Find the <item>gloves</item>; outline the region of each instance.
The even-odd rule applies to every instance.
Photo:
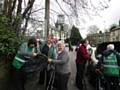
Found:
[[[34,58],[36,55],[37,57],[37,53],[33,53]]]
[[[48,63],[51,64],[52,63],[52,59],[48,58]]]

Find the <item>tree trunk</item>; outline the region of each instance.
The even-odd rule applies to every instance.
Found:
[[[18,1],[17,14],[16,13],[17,16],[21,15],[22,7],[22,0],[18,0]]]
[[[4,1],[3,14],[6,15],[7,15],[8,9],[8,0],[4,0]]]
[[[12,14],[12,4],[13,0],[9,0],[8,3],[8,10],[7,15],[11,20]]]
[[[21,31],[20,29],[21,27],[22,20],[24,20],[27,16],[28,18],[26,19],[26,23],[25,28],[27,28],[27,24],[29,19],[29,17],[31,13],[32,8],[35,1],[36,0],[29,0],[27,4],[27,6],[23,12],[24,13],[20,13],[22,12],[22,4],[23,0],[4,0],[4,3],[3,14],[11,20],[7,23],[11,23],[12,26],[17,34],[18,36]],[[13,13],[15,10],[17,6],[17,11],[14,13]],[[18,5],[15,3],[18,2]],[[25,34],[26,29],[24,32]]]

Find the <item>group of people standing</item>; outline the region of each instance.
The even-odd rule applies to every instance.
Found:
[[[12,74],[14,85],[14,86],[16,89],[17,90],[37,90],[37,88],[36,88],[38,84],[45,84],[46,90],[50,90],[52,89],[47,87],[49,86],[50,88],[50,84],[49,82],[51,78],[52,73],[54,70],[55,74],[55,78],[54,76],[55,81],[55,85],[57,89],[58,90],[68,90],[67,85],[70,76],[70,72],[69,57],[68,53],[65,49],[65,46],[63,42],[59,41],[57,43],[54,39],[53,35],[49,35],[46,40],[45,42],[41,42],[41,41],[33,37],[28,40],[28,42],[23,43],[20,47],[12,63]],[[24,72],[23,68],[25,67],[26,61],[30,62],[29,61],[29,59],[33,59],[34,62],[34,57],[35,57],[40,54],[41,54],[48,58],[46,59],[47,64],[43,70],[41,71],[30,72],[28,73]]]
[[[68,90],[68,88],[67,86],[71,72],[70,67],[70,59],[68,53],[65,49],[65,44],[61,41],[56,42],[53,35],[49,35],[46,40],[46,41],[43,42],[33,37],[28,40],[28,42],[23,43],[18,50],[14,59],[12,62],[12,74],[15,90],[38,90],[37,87],[38,84],[42,84],[45,86],[46,90],[53,90],[54,87],[57,90]],[[118,90],[118,87],[115,87],[119,82],[119,78],[120,74],[119,73],[120,59],[120,55],[114,49],[114,45],[111,45],[111,44],[107,46],[107,50],[104,51],[99,58],[98,62],[96,65],[96,67],[95,72],[104,75],[106,80],[107,80],[105,88],[105,90]],[[91,56],[93,52],[92,48],[87,48],[89,44],[89,40],[85,39],[80,42],[76,49],[76,74],[75,81],[76,85],[79,90],[83,90],[84,89],[84,85],[83,81],[85,74],[86,63],[90,63],[94,62]],[[42,67],[42,70],[32,70],[32,72],[25,72],[24,69],[26,64],[29,60],[36,61],[34,60],[38,60],[34,58],[38,56],[39,55],[43,55],[43,57],[46,57],[45,63]],[[40,59],[40,60],[45,58],[37,58]],[[109,56],[110,55],[109,59],[107,56]],[[110,84],[113,83],[113,85]],[[38,66],[39,68],[39,63]]]
[[[115,51],[118,49],[115,50],[115,48],[114,44],[107,44],[105,50],[101,51],[102,53],[99,55],[95,57],[98,59],[97,63],[95,63],[93,73],[96,75],[95,78],[93,74],[93,81],[95,80],[96,83],[94,83],[95,89],[96,90],[101,90],[101,87],[104,90],[119,90],[120,88],[120,56],[119,52]],[[78,89],[80,90],[84,90],[85,85],[84,81],[85,77],[84,79],[87,70],[86,70],[87,65],[88,65],[95,62],[91,56],[93,52],[92,48],[88,48],[89,43],[90,42],[86,39],[82,41],[76,49],[76,69],[77,69],[75,82]],[[92,73],[88,73],[89,76]],[[91,69],[89,68],[88,68],[87,69]]]

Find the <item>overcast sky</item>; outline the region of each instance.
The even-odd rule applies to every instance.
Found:
[[[88,20],[86,24],[85,23],[86,28],[80,31],[81,33],[85,33],[83,34],[82,34],[84,38],[86,36],[87,32],[87,28],[88,26],[93,25],[97,25],[103,32],[104,27],[105,29],[109,28],[112,24],[118,24],[120,17],[120,0],[111,0],[110,5],[109,3],[109,8],[105,10],[100,13],[101,17],[97,16],[99,17],[93,17],[93,20]]]
[[[111,0],[111,2],[109,4],[109,8],[108,8],[105,10],[100,12],[100,16],[95,16],[91,17],[91,19],[86,16],[88,15],[83,14],[85,15],[80,15],[80,19],[79,21],[81,22],[77,23],[77,25],[80,29],[81,35],[84,37],[86,37],[88,27],[91,25],[97,25],[103,32],[104,27],[105,28],[111,27],[109,26],[113,24],[118,24],[118,22],[120,18],[120,0]],[[50,6],[51,10],[52,10],[50,15],[51,19],[50,20],[52,21],[49,21],[53,24],[55,23],[57,19],[57,15],[60,14],[64,14],[64,13],[60,8],[58,4],[57,5],[56,0],[50,0],[51,4]],[[62,7],[65,12],[67,12],[67,14],[70,14],[70,11],[69,6],[62,2],[64,0],[58,0],[58,1]],[[45,0],[36,0],[36,2],[34,6],[36,6],[33,8],[44,8]],[[41,20],[44,20],[44,9],[40,11],[39,10],[39,14],[37,11],[36,15],[39,17],[41,17]],[[75,25],[75,20],[76,20],[75,18],[71,19],[71,21],[69,21],[70,19],[67,16],[65,22],[68,23],[74,23]],[[96,0],[96,1],[100,1],[98,0]],[[93,0],[91,0],[93,1],[95,1]]]
[[[104,27],[103,23],[104,24],[107,26],[105,28],[109,27],[110,25],[116,23],[114,24],[118,24],[118,22],[120,18],[120,0],[111,0],[109,7],[109,8],[101,12],[101,16],[103,17],[100,17],[94,18],[94,21],[90,21],[94,24],[97,24],[100,28],[104,28]],[[88,26],[90,24],[88,21]]]

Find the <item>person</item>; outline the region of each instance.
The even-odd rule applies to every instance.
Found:
[[[71,42],[70,40],[68,44],[69,46],[69,51],[73,51],[73,48],[71,44]]]
[[[87,47],[88,52],[90,55],[91,56],[93,52],[93,50],[90,44],[88,44]]]
[[[76,60],[76,70],[77,68],[76,77],[76,85],[78,89],[83,90],[83,79],[84,77],[83,76],[85,72],[84,73],[85,67],[85,65],[87,60],[91,60],[90,55],[88,53],[86,48],[88,44],[88,40],[86,39],[84,39],[80,44],[78,50],[77,49]]]
[[[95,79],[97,76],[95,70],[96,65],[98,60],[96,60],[95,55],[95,51],[94,47],[92,47],[89,43],[87,46],[88,54],[89,54],[91,58],[90,59],[92,60],[88,60],[86,63],[86,69],[85,74],[89,83],[91,84],[89,85],[95,86],[96,84],[96,79]]]
[[[76,46],[75,50],[77,53],[77,51],[79,47],[80,43],[79,40]]]
[[[63,42],[59,41],[58,43],[57,52],[57,59],[56,60],[50,59],[48,59],[48,62],[51,64],[55,64],[55,68],[56,74],[54,75],[58,78],[56,80],[57,86],[57,90],[68,90],[68,87],[67,86],[70,75],[70,71],[71,73],[70,68],[69,57],[68,53],[65,49],[65,46]]]
[[[38,77],[38,75],[35,71],[35,73],[27,74],[21,69],[23,68],[27,58],[35,57],[37,54],[37,48],[36,50],[37,43],[36,39],[33,37],[29,39],[28,42],[23,43],[20,47],[12,63],[12,74],[14,85],[14,86],[16,89],[17,90],[33,90],[34,87],[34,90],[37,90],[35,89]]]
[[[55,47],[53,43],[53,39],[54,40],[52,35],[48,35],[47,40],[46,42],[41,44],[40,46],[40,50],[42,54],[46,55],[48,58],[55,59],[56,57],[56,52]],[[53,66],[52,66],[48,64],[48,67],[42,71],[41,70],[40,75],[39,84],[46,84],[46,85],[46,89],[48,87],[48,83],[50,78],[51,72]],[[46,83],[45,82],[45,77],[46,79]],[[47,74],[48,75],[45,74],[46,72]]]
[[[119,78],[120,74],[119,70],[120,62],[120,57],[119,53],[115,50],[114,49],[114,44],[108,44],[107,47],[108,48],[104,51],[103,52],[101,56],[99,58],[99,62],[98,62],[96,71],[103,76],[104,76],[105,85],[104,86],[105,90],[119,90]]]

